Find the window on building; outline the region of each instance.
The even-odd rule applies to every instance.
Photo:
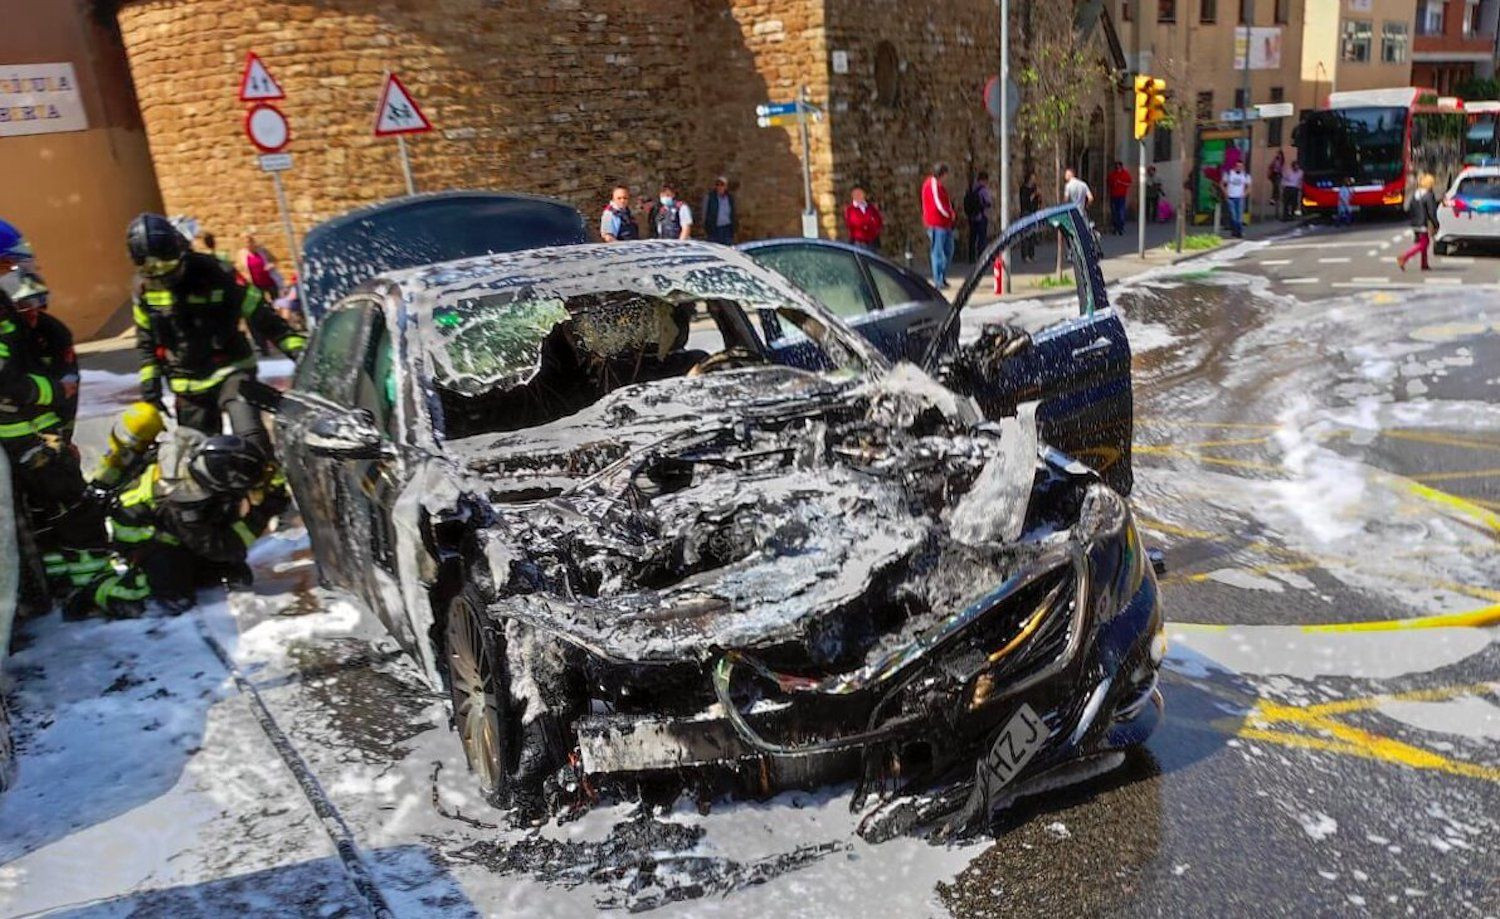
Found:
[[[1275,15],[1274,22],[1277,24],[1285,24],[1289,23],[1290,6],[1290,0],[1275,0]]]
[[[1480,31],[1480,0],[1467,0],[1464,14],[1463,27],[1463,33],[1465,37],[1477,35]]]
[[[1444,0],[1425,0],[1418,9],[1417,26],[1417,32],[1421,35],[1442,35],[1444,27]]]
[[[1267,144],[1274,147],[1280,147],[1284,141],[1284,118],[1274,118],[1267,122]],[[1277,86],[1270,89],[1270,100],[1273,104],[1285,101],[1284,87]]]
[[[1239,109],[1244,109],[1247,104],[1246,92],[1244,88],[1236,88],[1234,91],[1234,108]]]
[[[1168,129],[1159,126],[1153,129],[1153,148],[1152,157],[1154,162],[1164,162],[1174,159],[1172,132]]]
[[[1363,63],[1371,61],[1372,22],[1361,20],[1346,20],[1343,25],[1341,59],[1346,62]]]
[[[1409,57],[1409,43],[1408,28],[1406,22],[1392,22],[1388,21],[1383,24],[1381,59],[1383,63],[1405,63]]]
[[[1251,7],[1254,0],[1239,0],[1239,15],[1238,22],[1242,25],[1251,25]]]
[[[1217,19],[1217,5],[1216,0],[1200,0],[1200,23],[1215,23]]]
[[[1157,21],[1167,23],[1176,22],[1175,9],[1176,5],[1175,0],[1158,0]]]
[[[1131,5],[1130,0],[1122,0],[1120,7],[1120,18],[1122,22],[1127,22],[1131,21]]]
[[[1196,105],[1196,118],[1198,122],[1204,123],[1215,121],[1213,108],[1214,102],[1214,95],[1212,91],[1202,91],[1197,94]]]

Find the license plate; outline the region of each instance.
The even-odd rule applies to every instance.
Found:
[[[991,795],[1014,779],[1048,739],[1050,731],[1040,716],[1028,704],[1023,703],[1001,731],[989,753],[982,762],[980,768],[989,774],[988,789]]]

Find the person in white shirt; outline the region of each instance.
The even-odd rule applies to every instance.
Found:
[[[1283,174],[1281,196],[1282,211],[1281,216],[1283,220],[1290,220],[1298,213],[1302,191],[1303,171],[1300,166],[1300,161],[1294,160],[1291,165]]]
[[[1243,159],[1236,162],[1232,170],[1224,176],[1222,183],[1228,210],[1231,230],[1235,238],[1243,238],[1243,219],[1247,200],[1252,182],[1250,175],[1244,170]]]

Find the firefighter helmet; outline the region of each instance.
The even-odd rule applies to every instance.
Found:
[[[189,463],[189,472],[194,481],[208,491],[216,493],[245,493],[265,479],[266,464],[261,452],[242,437],[235,435],[216,435],[208,438],[198,448]]]
[[[180,275],[184,259],[190,250],[190,244],[165,216],[144,212],[132,221],[127,230],[127,244],[130,256],[142,276],[149,279],[171,281]]]

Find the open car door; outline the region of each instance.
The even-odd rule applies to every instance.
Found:
[[[1122,320],[1108,301],[1098,247],[1085,215],[1072,204],[1041,211],[1013,224],[987,248],[964,283],[923,360],[924,367],[952,387],[974,397],[989,418],[1013,415],[1019,402],[1038,401],[1039,433],[1047,443],[1096,469],[1110,486],[1127,495],[1132,487],[1131,448],[1133,433],[1133,401],[1130,348]],[[959,335],[963,310],[981,283],[990,278],[994,261],[1005,249],[1015,250],[1023,240],[1059,234],[1074,275],[1080,315],[1030,334],[998,326],[988,327],[975,335]]]

